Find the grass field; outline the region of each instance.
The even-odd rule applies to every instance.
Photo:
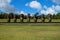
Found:
[[[60,23],[0,23],[0,40],[60,40]]]
[[[60,22],[60,19],[52,19],[52,22]],[[7,19],[0,19],[0,22],[7,22]],[[37,23],[38,22],[42,22],[41,19],[38,19]],[[31,19],[30,22],[34,22],[34,19]],[[11,22],[14,22],[14,19],[11,19]],[[17,19],[17,22],[20,22],[20,19]],[[24,22],[27,22],[26,18],[25,20],[24,18]],[[48,22],[48,19],[46,19],[45,22]]]

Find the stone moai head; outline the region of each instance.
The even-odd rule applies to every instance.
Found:
[[[37,22],[37,14],[34,14],[34,22]]]
[[[17,15],[14,14],[14,22],[17,22]]]
[[[20,22],[23,22],[24,16],[23,14],[20,14]]]
[[[7,22],[8,22],[12,21],[10,20],[11,18],[9,13],[7,17]]]
[[[27,22],[30,22],[30,14],[28,14],[27,17]]]
[[[45,22],[45,15],[43,14],[42,13],[41,18],[42,22]]]
[[[52,20],[52,15],[50,14],[48,14],[48,19],[50,23]]]
[[[30,18],[30,14],[28,14],[27,17]]]

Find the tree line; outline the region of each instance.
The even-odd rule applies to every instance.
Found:
[[[34,19],[34,22],[37,22],[38,19],[41,19],[42,22],[45,22],[45,19],[48,19],[48,22],[52,22],[52,19],[60,19],[60,13],[59,13],[52,15],[51,14],[45,15],[44,14],[38,15],[40,13],[35,13],[32,17],[29,13],[26,15],[22,14],[18,14],[10,13],[9,14],[5,13],[1,13],[0,15],[0,19],[7,19],[7,22],[10,22],[12,18],[13,20],[14,18],[14,22],[17,22],[17,19],[20,19],[20,22],[24,22],[24,19],[27,19],[27,22],[30,22],[30,19]]]
[[[3,13],[0,13],[0,19],[7,19],[8,18],[8,14],[12,20],[13,19],[15,14],[16,16],[16,18],[19,19],[21,15],[22,14],[18,14],[10,13],[9,14],[5,13],[1,12]],[[52,17],[52,19],[60,19],[60,13],[56,13],[58,14],[53,14]],[[34,13],[36,14],[38,19],[41,18],[41,15],[37,15],[40,13]],[[24,19],[27,19],[27,15],[24,15],[23,13]],[[47,16],[49,15],[45,15],[46,20],[48,17]],[[34,14],[33,16],[30,17],[33,18]],[[28,14],[30,14],[29,12]]]

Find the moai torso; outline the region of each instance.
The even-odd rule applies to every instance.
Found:
[[[42,13],[41,18],[42,22],[45,22],[45,15],[43,14]]]
[[[48,14],[48,19],[50,23],[52,20],[52,15],[50,14]]]
[[[28,14],[27,17],[27,22],[30,22],[30,14]]]
[[[35,13],[34,18],[34,22],[37,22],[37,15]]]
[[[20,17],[20,22],[23,22],[23,14],[21,14]]]
[[[14,22],[17,22],[17,17],[18,16],[14,15]]]
[[[12,21],[9,19],[11,19],[9,14],[8,13],[7,22],[8,22]]]

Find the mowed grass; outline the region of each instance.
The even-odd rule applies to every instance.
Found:
[[[36,26],[35,24],[35,27],[32,23],[31,25],[27,23],[28,24],[25,24],[21,23],[23,24],[19,23],[0,23],[0,40],[60,40],[60,26]],[[47,24],[48,24],[48,23],[47,22]]]
[[[60,22],[60,19],[52,19],[52,22]],[[0,19],[0,22],[7,22],[7,19]],[[40,19],[38,19],[37,22],[42,22],[42,20]],[[30,19],[30,22],[34,22],[34,19]],[[11,19],[11,22],[14,22],[14,19]],[[17,19],[17,22],[20,22],[20,19]],[[24,19],[24,22],[27,22],[27,19]],[[48,19],[45,19],[45,22],[48,22]]]

